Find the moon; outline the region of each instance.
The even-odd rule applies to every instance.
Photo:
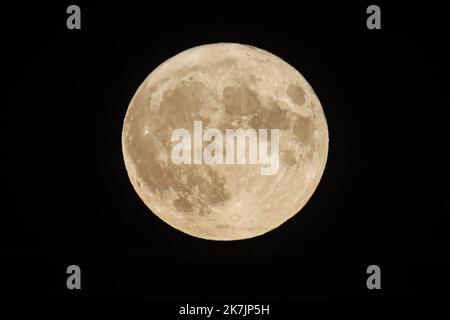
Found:
[[[276,228],[298,213],[305,205],[316,189],[324,171],[328,153],[328,131],[326,119],[320,101],[307,81],[296,69],[280,58],[264,50],[252,46],[234,43],[216,43],[189,48],[164,62],[151,72],[134,94],[125,116],[122,133],[122,148],[125,166],[131,183],[138,195],[152,212],[162,220],[174,228],[195,237],[212,240],[239,240],[261,235]],[[225,133],[227,129],[279,129],[278,172],[270,175],[261,175],[261,163],[251,164],[174,164],[171,155],[174,144],[170,137],[175,129],[183,128],[192,133],[194,121],[201,121],[204,129],[215,128]]]

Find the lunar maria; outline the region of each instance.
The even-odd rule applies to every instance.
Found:
[[[171,159],[173,164],[178,165],[182,164],[213,165],[217,164],[232,165],[238,164],[261,165],[260,170],[261,175],[275,175],[279,170],[279,129],[271,129],[270,140],[270,153],[268,141],[267,129],[258,129],[258,131],[252,128],[245,129],[225,129],[225,142],[221,130],[214,128],[207,128],[203,134],[203,125],[202,121],[194,121],[193,146],[191,133],[186,128],[179,128],[172,131],[171,138],[171,142],[177,142],[173,147],[171,151]],[[203,148],[203,142],[209,143]]]

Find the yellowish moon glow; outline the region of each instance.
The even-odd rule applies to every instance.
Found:
[[[251,46],[232,43],[218,43],[195,47],[182,52],[164,62],[153,71],[138,88],[130,103],[125,117],[122,134],[122,146],[125,165],[132,184],[137,193],[150,210],[169,225],[190,235],[201,238],[215,240],[236,240],[254,237],[275,229],[302,209],[318,186],[325,167],[328,151],[328,131],[325,116],[319,100],[311,87],[299,72],[280,58],[264,50]],[[260,129],[267,129],[269,145],[268,150],[275,150],[274,140],[270,140],[271,129],[279,129],[278,154],[272,159],[279,160],[278,168],[270,174],[261,174],[262,168],[268,165],[261,162],[251,163],[205,163],[200,154],[200,162],[194,163],[196,136],[206,138],[194,132],[194,123],[202,123],[202,135],[209,129],[222,132],[224,137],[227,129],[242,130],[253,129],[262,136]],[[177,141],[173,140],[174,129],[187,129],[193,138],[191,145],[185,144],[181,149],[191,163],[173,163],[173,151]],[[243,149],[249,154],[250,137]],[[214,140],[203,141],[202,148]]]

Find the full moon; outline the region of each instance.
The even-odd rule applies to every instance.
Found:
[[[213,240],[239,240],[261,235],[276,228],[298,213],[305,205],[317,187],[324,170],[328,153],[328,132],[326,119],[320,102],[310,85],[298,71],[282,59],[264,50],[252,46],[233,43],[219,43],[199,46],[183,51],[159,65],[140,85],[129,104],[122,130],[122,149],[126,170],[136,192],[150,210],[170,226],[195,237]],[[220,147],[229,146],[228,131],[251,134],[222,153]],[[232,151],[239,155],[238,148],[244,146],[246,163],[234,160]],[[204,160],[208,145],[213,146],[215,163]],[[251,162],[251,141],[259,149]],[[174,132],[190,133],[183,142]],[[261,169],[270,167],[269,156],[274,169],[267,174]],[[266,153],[260,138],[267,135]],[[174,161],[178,149],[184,161]]]

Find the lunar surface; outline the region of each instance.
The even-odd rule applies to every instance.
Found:
[[[195,47],[182,52],[164,62],[153,71],[138,88],[129,105],[124,122],[122,134],[122,146],[125,165],[132,184],[138,195],[152,212],[169,225],[192,236],[214,240],[237,240],[258,236],[276,228],[300,211],[317,188],[325,167],[328,151],[328,131],[325,116],[319,100],[311,87],[299,72],[280,58],[264,50],[251,46],[232,43],[219,43]],[[204,133],[210,127],[225,133],[227,129],[269,129],[279,129],[279,167],[275,174],[261,175],[261,163],[251,164],[174,164],[170,155],[176,142],[171,139],[174,129],[184,128],[194,135],[194,121],[201,121]],[[186,149],[190,154],[194,149]]]

